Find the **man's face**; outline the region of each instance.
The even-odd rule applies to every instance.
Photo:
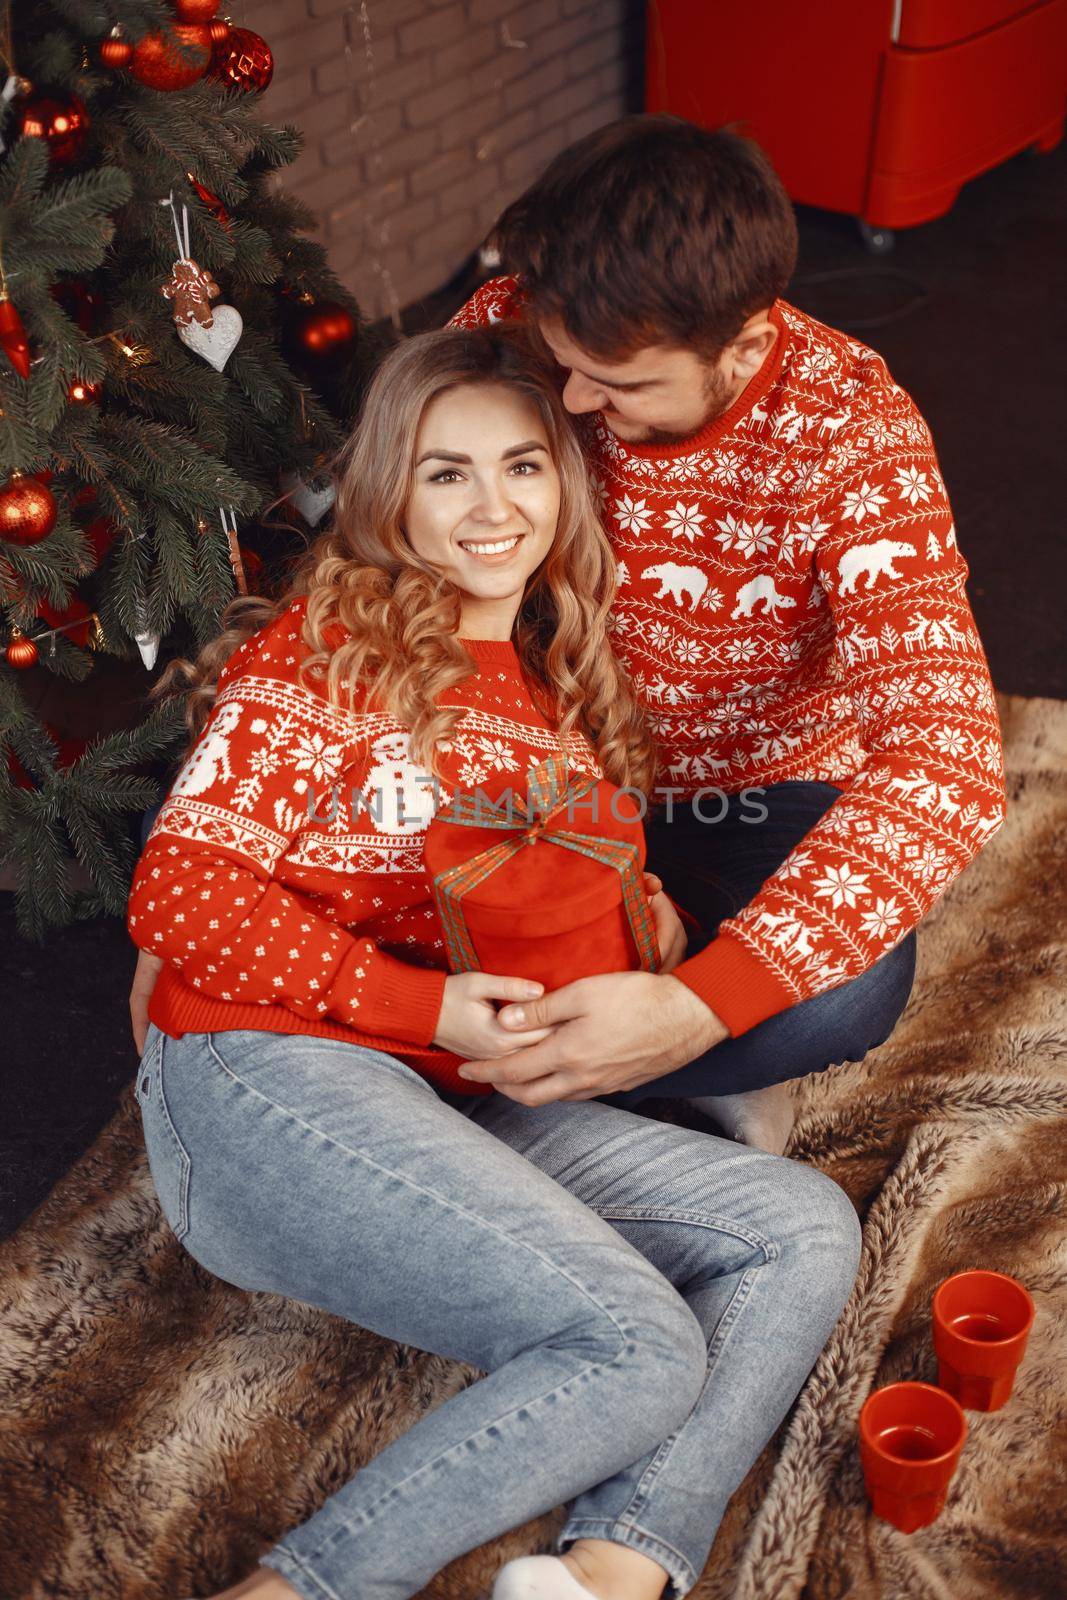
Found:
[[[693,436],[728,408],[734,397],[730,382],[720,362],[710,362],[688,349],[658,345],[645,347],[623,362],[608,362],[583,350],[567,335],[560,318],[538,317],[535,322],[543,341],[558,363],[570,372],[562,397],[572,415],[600,411],[613,434],[630,444],[675,444]]]

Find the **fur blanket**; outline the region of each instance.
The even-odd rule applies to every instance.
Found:
[[[787,1154],[825,1169],[845,1188],[865,1219],[865,1251],[852,1301],[785,1424],[732,1501],[694,1600],[976,1600],[1012,1596],[1061,1600],[1066,1593],[1067,1273],[1064,1219],[1067,1155],[1067,704],[1007,698],[1001,702],[1012,800],[1008,823],[922,926],[917,988],[891,1040],[862,1062],[804,1080],[797,1086],[798,1120]],[[420,1416],[481,1375],[470,1367],[394,1344],[299,1303],[241,1291],[213,1279],[176,1245],[160,1214],[147,1170],[131,1082],[110,1125],[0,1253],[0,1596],[5,1600],[162,1600],[213,1593],[250,1571],[258,1555]],[[1037,1300],[1037,1318],[1013,1399],[996,1415],[969,1414],[970,1434],[946,1510],[933,1526],[907,1537],[868,1515],[855,1445],[857,1413],[871,1387],[907,1377],[935,1380],[929,1298],[942,1277],[981,1264],[1021,1277]],[[451,1564],[425,1591],[428,1600],[483,1600],[502,1561],[551,1546],[563,1506]],[[648,1101],[646,1113],[699,1124],[691,1107]]]

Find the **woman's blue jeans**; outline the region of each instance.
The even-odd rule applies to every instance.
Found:
[[[727,1502],[791,1405],[848,1298],[858,1263],[860,1227],[850,1201],[828,1177],[795,1162],[593,1100],[527,1108],[501,1095],[445,1097],[410,1067],[387,1055],[337,1041],[248,1030],[168,1037],[151,1025],[137,1081],[151,1173],[167,1220],[184,1247],[211,1273],[236,1285],[314,1304],[386,1337],[471,1364],[486,1374],[420,1418],[261,1558],[308,1600],[407,1600],[456,1557],[561,1504],[569,1507],[558,1550],[588,1535],[629,1545],[658,1561],[669,1573],[668,1595],[686,1595],[699,1577]]]
[[[685,1098],[738,1093],[823,1070],[829,1065],[859,1060],[889,1037],[907,1004],[915,974],[916,940],[913,931],[858,977],[777,1014],[738,1037],[725,1040],[685,1066],[631,1090],[604,1097],[614,1106],[633,1107],[649,1096]],[[707,817],[723,811],[722,820],[703,822],[687,803],[677,803],[669,823],[661,813],[652,813],[646,826],[648,846],[646,867],[660,876],[668,893],[700,922],[703,936],[689,940],[689,955],[709,943],[720,923],[751,902],[762,886],[842,792],[835,785],[791,781],[749,791],[751,803],[732,795],[724,806],[709,797],[702,809]],[[767,809],[766,819],[753,821],[757,802]]]

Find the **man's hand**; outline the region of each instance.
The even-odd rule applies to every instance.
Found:
[[[148,1023],[148,1002],[163,963],[161,959],[140,949],[130,994],[129,1001],[133,1037],[138,1056],[143,1054]]]
[[[728,1037],[726,1026],[691,990],[670,975],[631,971],[583,978],[535,1001],[506,1005],[497,1016],[501,1027],[519,1032],[548,1025],[554,1030],[543,1042],[493,1060],[466,1061],[459,1075],[492,1084],[499,1092],[523,1104],[537,1106],[560,1100],[584,1100],[640,1086],[673,1071]]]

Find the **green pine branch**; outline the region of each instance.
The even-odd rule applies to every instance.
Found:
[[[0,542],[0,618],[38,639],[40,672],[73,679],[91,676],[100,651],[120,659],[147,686],[133,633],[147,629],[161,636],[160,665],[175,651],[188,656],[213,638],[236,585],[219,507],[234,508],[242,541],[260,525],[273,541],[291,525],[276,513],[280,471],[315,476],[350,428],[376,346],[354,300],[332,273],[308,206],[276,187],[276,172],[295,160],[303,144],[298,128],[265,121],[262,96],[229,89],[207,77],[176,93],[160,93],[99,65],[97,47],[117,22],[131,43],[175,20],[166,0],[38,0],[15,14],[15,59],[32,80],[83,99],[92,123],[84,157],[69,169],[52,166],[42,140],[14,137],[10,106],[0,106],[0,246],[11,296],[26,329],[33,364],[27,380],[0,354],[0,480],[48,469],[58,515],[50,535],[32,546]],[[159,707],[145,701],[127,729],[92,739],[79,760],[65,765],[26,692],[30,680],[0,662],[0,856],[16,873],[18,927],[32,939],[72,919],[123,912],[144,808],[157,799],[186,740],[180,696]],[[233,304],[243,317],[244,334],[220,374],[185,346],[174,325],[174,304],[161,294],[180,252],[167,197],[188,211],[191,254],[220,287],[212,305]],[[349,370],[331,361],[319,394],[313,359],[300,371],[289,362],[285,322],[302,314],[307,297],[345,304],[359,329]],[[78,598],[99,618],[97,651],[51,629],[40,605],[64,609]],[[88,329],[54,290],[92,291],[103,311]],[[115,534],[98,566],[83,525],[103,515]],[[79,380],[100,386],[96,399],[74,404],[70,388]],[[223,222],[193,188],[190,173],[226,208]],[[311,536],[293,521],[293,556]]]

